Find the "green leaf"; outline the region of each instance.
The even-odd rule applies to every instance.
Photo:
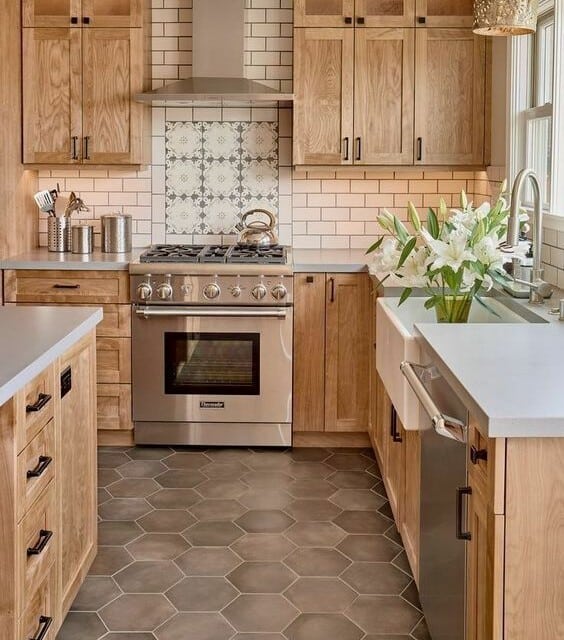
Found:
[[[409,234],[406,228],[396,215],[394,217],[394,228],[396,232],[398,238],[401,244],[405,245],[409,238]]]
[[[424,304],[425,309],[429,310],[435,307],[437,303],[437,299],[434,296],[427,299]]]
[[[383,235],[380,239],[373,244],[367,249],[366,254],[367,255],[374,252],[375,251],[380,247],[383,242],[385,237]]]
[[[406,243],[402,251],[398,262],[397,269],[401,269],[407,259],[415,247],[417,240],[415,237],[411,237]]]
[[[402,305],[410,296],[412,294],[413,290],[412,288],[405,288],[402,293],[399,302],[398,306]]]
[[[427,228],[432,238],[436,239],[439,237],[440,231],[438,220],[436,215],[433,209],[429,207],[427,217]]]

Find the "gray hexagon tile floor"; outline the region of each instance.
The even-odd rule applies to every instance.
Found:
[[[367,450],[300,449],[292,451],[139,447],[99,449],[99,553],[56,640],[430,640],[408,565],[372,452]]]

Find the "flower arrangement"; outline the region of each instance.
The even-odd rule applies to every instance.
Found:
[[[386,210],[378,218],[379,224],[389,235],[383,236],[368,249],[367,253],[375,255],[369,270],[383,281],[392,275],[400,279],[404,289],[400,299],[400,305],[407,300],[415,288],[423,288],[429,296],[424,305],[428,309],[434,308],[439,322],[467,322],[472,302],[482,290],[489,290],[493,285],[494,279],[499,279],[503,255],[499,248],[500,242],[506,234],[509,209],[506,201],[501,195],[493,207],[487,202],[475,208],[463,191],[460,197],[460,208],[449,210],[442,199],[437,210],[429,208],[424,226],[414,204],[408,203],[408,217],[413,229],[411,233],[400,219]],[[502,195],[506,187],[505,182],[501,190]]]

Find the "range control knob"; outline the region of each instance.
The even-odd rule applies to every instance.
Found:
[[[150,299],[153,291],[151,285],[148,283],[141,283],[137,288],[137,294],[139,299],[143,301]]]
[[[254,299],[259,301],[263,299],[264,299],[267,294],[267,290],[265,286],[262,284],[258,284],[251,290],[251,294]]]
[[[230,291],[233,297],[237,298],[241,296],[242,292],[242,288],[238,285],[234,285],[236,286],[231,287]]]
[[[159,285],[156,291],[158,297],[162,300],[166,300],[171,298],[173,293],[172,286],[167,282]]]
[[[210,283],[203,288],[203,294],[206,299],[215,299],[220,295],[221,291],[220,286],[216,283]]]
[[[287,295],[287,290],[285,286],[281,284],[277,284],[272,288],[271,293],[272,296],[275,300],[280,301],[284,299]]]

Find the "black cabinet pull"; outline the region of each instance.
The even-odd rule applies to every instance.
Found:
[[[418,136],[417,141],[417,145],[416,160],[421,162],[422,158],[422,138]]]
[[[38,555],[44,550],[53,535],[52,531],[42,529],[39,533],[39,539],[36,545],[27,549],[27,556]]]
[[[344,138],[344,154],[343,159],[344,161],[348,161],[349,159],[349,138],[348,136]]]
[[[365,23],[365,18],[363,17],[357,17],[357,24],[362,25],[366,24]]]
[[[335,302],[335,280],[334,278],[330,278],[329,283],[330,281],[330,302],[333,303]]]
[[[467,541],[471,540],[471,532],[462,530],[463,524],[463,511],[464,495],[472,495],[472,488],[469,486],[457,488],[456,511],[456,539]]]
[[[85,135],[84,140],[84,160],[90,160],[89,153],[89,143],[90,137]]]
[[[417,19],[417,23],[420,24],[426,24],[426,17],[422,16],[418,16]]]
[[[401,443],[402,439],[401,435],[398,431],[397,418],[397,412],[392,405],[391,411],[390,430],[390,434],[394,443]]]
[[[84,25],[85,24],[90,24],[90,17],[83,17],[82,21]]]
[[[78,137],[79,136],[72,136],[71,139],[71,160],[77,160],[79,159],[77,151]]]
[[[361,151],[361,139],[362,138],[358,137],[356,139],[356,160],[359,161],[360,161],[362,156]]]
[[[43,640],[46,636],[49,629],[52,623],[53,619],[52,617],[44,616],[43,615],[39,617],[39,629],[37,635],[29,640]]]
[[[33,478],[40,477],[51,463],[52,462],[52,458],[48,456],[39,456],[38,463],[34,469],[28,470],[26,474],[27,478]]]
[[[43,393],[39,393],[38,398],[35,403],[26,405],[26,413],[31,413],[38,412],[45,407],[52,397],[51,395]]]
[[[311,284],[314,283],[314,276],[309,275],[307,276],[306,277],[306,282],[307,284]]]
[[[470,457],[472,464],[476,465],[480,459],[486,461],[488,457],[486,449],[478,449],[472,445],[470,451]]]
[[[353,21],[352,17],[348,17],[348,16],[344,18],[345,25],[346,24],[352,24],[353,22]]]
[[[71,24],[75,24],[74,25],[78,24],[78,17],[74,16],[72,16],[70,20]]]
[[[78,289],[80,288],[80,284],[68,284],[62,283],[64,284],[54,284],[53,287],[55,289]]]

